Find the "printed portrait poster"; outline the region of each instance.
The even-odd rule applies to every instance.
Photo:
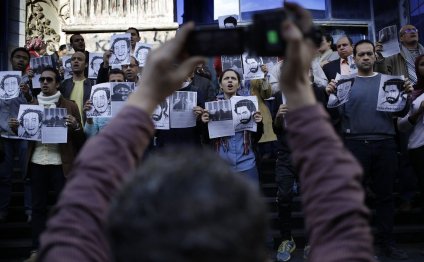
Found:
[[[48,66],[52,67],[53,63],[52,62],[51,56],[40,56],[42,57],[31,58],[30,61],[30,67],[33,71],[34,72],[34,76],[32,79],[32,87],[35,88],[41,88],[41,83],[40,85],[39,79],[41,75],[41,71],[46,67]]]
[[[139,67],[144,67],[147,57],[148,54],[152,48],[152,46],[151,45],[139,42],[137,42],[135,48],[134,56],[137,60],[139,63]]]
[[[71,58],[73,56],[68,55],[61,57],[62,61],[62,65],[64,69],[64,79],[67,79],[72,78]]]
[[[270,71],[278,62],[278,57],[261,57],[263,64],[267,66],[268,71]]]
[[[205,104],[205,108],[209,113],[209,120],[208,127],[209,135],[210,139],[219,137],[232,136],[235,134],[233,122],[233,116],[231,110],[231,100],[218,100],[220,101],[206,102]]]
[[[336,88],[336,93],[331,93],[328,100],[327,107],[329,108],[333,108],[338,107],[348,101],[350,97],[351,87],[353,86],[356,74],[350,75],[343,75],[337,74],[335,80],[337,81]]]
[[[116,116],[122,108],[127,100],[130,94],[134,92],[135,84],[134,82],[111,82],[110,85],[112,92],[111,100],[111,104],[112,116]]]
[[[42,126],[42,144],[50,144],[67,143],[68,128],[65,123],[67,122],[64,118],[67,114],[67,108],[44,108],[44,118]]]
[[[22,73],[19,71],[3,71],[1,72],[0,73],[0,99],[5,100],[7,100],[15,98],[19,96],[20,90],[20,86]]]
[[[157,106],[154,111],[152,115],[152,119],[154,124],[155,129],[162,130],[169,130],[170,128],[170,107],[169,105],[170,97],[167,97],[166,99],[159,104]]]
[[[130,60],[131,44],[130,45],[131,34],[127,33],[123,34],[117,34],[112,36],[110,42],[110,48],[112,52],[109,62],[110,65],[121,65],[130,64]]]
[[[233,28],[237,27],[238,21],[238,15],[233,14],[235,15],[231,15],[219,16],[218,18],[218,22],[219,28],[223,29],[228,28]]]
[[[244,80],[260,79],[264,79],[264,74],[261,69],[260,67],[263,63],[262,58],[257,56],[251,55],[245,52],[242,56],[243,69],[244,75]]]
[[[239,73],[241,80],[243,79],[243,66],[242,59],[241,55],[235,56],[221,56],[222,71],[226,70],[227,69],[232,69]]]
[[[233,118],[233,123],[235,131],[236,132],[247,130],[256,132],[257,129],[257,125],[253,118],[254,113],[258,111],[258,102],[256,96],[233,96],[230,100],[231,102]]]
[[[43,106],[35,105],[29,105],[21,104],[19,108],[19,112],[17,118],[19,122],[18,133],[19,138],[26,140],[41,141],[41,137],[42,127],[44,116],[44,110]]]
[[[110,117],[112,116],[111,109],[111,87],[110,83],[101,83],[103,84],[99,84],[92,86],[90,97],[91,103],[92,101],[92,106],[91,110],[86,112],[86,114],[88,118],[104,117]]]
[[[171,128],[185,128],[192,127],[196,126],[196,117],[193,109],[197,104],[197,92],[183,91],[177,91],[171,96],[170,101],[171,108],[170,109],[170,122]]]
[[[383,47],[383,51],[381,52],[384,57],[386,57],[394,55],[400,53],[400,48],[398,40],[397,26],[396,25],[392,25],[384,28],[379,31],[378,40],[378,41],[382,43]]]
[[[97,79],[99,68],[100,70],[100,66],[103,61],[103,53],[94,53],[90,52],[89,55],[89,63],[88,78],[95,79]]]
[[[407,95],[404,91],[404,76],[396,76],[382,75],[381,78],[379,92],[378,94],[377,111],[392,112],[398,112],[403,110],[406,105],[407,99]]]

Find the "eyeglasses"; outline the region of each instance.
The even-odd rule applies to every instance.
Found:
[[[123,70],[127,69],[128,68],[134,68],[138,66],[134,64],[130,64],[128,65],[123,65],[121,66]]]
[[[414,28],[410,28],[412,29],[406,29],[402,32],[405,33],[409,33],[407,34],[412,33],[418,33],[418,29]]]
[[[54,79],[51,77],[40,77],[39,80],[40,83],[45,83],[43,82],[47,81],[47,83],[52,83]]]

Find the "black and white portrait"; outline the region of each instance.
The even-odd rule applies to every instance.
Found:
[[[41,88],[41,86],[39,80],[42,71],[45,67],[50,66],[51,68],[52,64],[53,66],[51,56],[40,56],[42,57],[38,57],[32,58],[30,60],[30,67],[33,71],[34,72],[34,76],[32,79],[32,87],[35,88]]]
[[[244,130],[256,131],[256,123],[253,116],[255,112],[257,112],[258,108],[258,104],[256,96],[248,96],[244,97],[240,96],[235,96],[231,98],[234,128],[236,132]]]
[[[0,72],[0,99],[6,100],[15,98],[19,96],[19,94],[20,90],[19,85],[21,81],[21,72],[17,71],[3,71],[5,72]]]
[[[159,104],[155,109],[152,115],[152,119],[155,127],[155,129],[168,130],[170,129],[170,119],[169,115],[170,113],[169,102],[169,98],[167,98],[167,99]]]
[[[209,117],[210,121],[221,121],[232,120],[232,118],[231,105],[230,100],[221,100],[212,102],[208,105],[210,107],[208,108],[207,108],[209,112]]]
[[[94,53],[90,52],[89,57],[89,68],[88,77],[93,79],[97,79],[99,68],[100,70],[100,66],[103,61],[103,54],[101,53]]]
[[[102,83],[104,84],[99,84],[92,87],[90,98],[90,99],[92,103],[92,108],[91,110],[87,112],[87,117],[111,117],[111,92],[110,83]]]
[[[18,132],[19,137],[26,140],[30,140],[41,141],[41,130],[43,122],[44,116],[43,112],[44,108],[42,106],[34,105],[20,105],[18,116],[19,123]]]
[[[220,101],[205,102],[205,108],[209,113],[209,121],[208,125],[209,137],[212,138],[231,136],[235,134],[233,122],[233,118],[231,102],[230,100],[218,100]]]
[[[193,92],[178,91],[173,94],[172,99],[172,109],[175,111],[192,111],[193,109],[196,105],[194,96]]]
[[[233,28],[237,27],[238,21],[238,15],[228,15],[226,16],[222,16],[218,17],[218,20],[219,28]]]
[[[62,60],[62,64],[64,71],[64,79],[67,79],[72,78],[71,58],[71,56],[66,55],[61,58]]]
[[[196,105],[197,107],[197,92],[187,91],[178,91],[173,93],[169,100],[170,106],[170,128],[186,128],[196,126],[196,116],[193,110]]]
[[[329,98],[327,106],[328,108],[332,108],[337,107],[345,103],[349,100],[351,90],[351,86],[352,88],[354,82],[354,78],[350,78],[342,78],[337,81],[336,89],[336,93],[329,96]]]
[[[131,35],[128,33],[124,34],[118,34],[114,35],[111,37],[110,48],[112,52],[112,54],[109,63],[111,65],[121,65],[130,64],[130,57],[131,45],[130,43]]]
[[[383,47],[382,56],[386,57],[399,53],[400,51],[398,40],[398,32],[396,24],[391,26],[389,26],[382,29],[378,32],[378,38]]]
[[[232,69],[239,73],[239,74],[242,80],[243,78],[243,68],[242,57],[240,56],[221,56],[222,70],[223,71],[227,69]]]
[[[67,115],[67,108],[44,108],[44,118],[42,128],[42,144],[63,143],[67,143],[67,134],[68,128],[66,124],[65,116]]]
[[[262,59],[260,57],[251,55],[246,53],[242,55],[243,62],[244,80],[260,79],[264,78],[264,73],[262,72],[260,67],[263,63]]]
[[[147,56],[151,49],[151,45],[146,44],[139,42],[138,42],[135,47],[135,50],[134,55],[137,60],[139,63],[139,67],[144,67],[147,57]]]
[[[404,80],[398,77],[394,78],[390,76],[382,75],[378,99],[377,109],[378,111],[395,112],[401,111],[404,107],[406,103],[407,99],[407,94],[403,90]]]
[[[114,82],[110,84],[113,92],[112,99],[112,101],[126,101],[131,93],[134,91],[134,83],[132,82]]]

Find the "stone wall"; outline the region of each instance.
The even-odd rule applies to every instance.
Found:
[[[27,36],[42,35],[49,44],[51,51],[58,48],[59,44],[69,44],[69,39],[72,34],[77,33],[81,33],[85,39],[86,43],[86,47],[88,51],[103,51],[109,49],[109,41],[112,34],[124,32],[129,27],[134,27],[140,30],[142,41],[156,46],[173,37],[178,26],[174,21],[174,11],[173,0],[27,0]]]

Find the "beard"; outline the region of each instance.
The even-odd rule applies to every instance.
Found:
[[[246,124],[250,122],[250,118],[246,119],[240,119],[240,123],[245,124]]]
[[[259,68],[260,67],[254,67],[256,68],[251,68],[248,70],[252,73],[254,73],[258,72]]]
[[[387,97],[386,100],[388,103],[393,104],[397,102],[398,100],[397,96],[396,98],[392,97]]]

